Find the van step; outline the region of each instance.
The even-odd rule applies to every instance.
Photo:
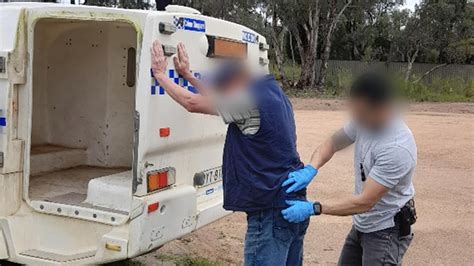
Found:
[[[82,149],[69,148],[60,146],[52,145],[42,145],[38,146],[33,146],[31,149],[31,163],[30,168],[31,170],[30,175],[36,175],[40,173],[48,172],[61,169],[65,169],[74,167],[86,164],[87,158],[86,150]]]
[[[62,263],[94,257],[96,253],[96,250],[92,250],[90,251],[73,254],[68,255],[45,251],[34,249],[30,249],[20,253],[20,255],[32,257],[51,261]]]
[[[86,195],[78,193],[71,192],[66,194],[50,198],[46,198],[45,201],[53,203],[58,203],[81,207],[88,208],[92,210],[96,210],[124,215],[128,215],[128,211],[117,209],[110,208],[99,206],[86,202]],[[124,200],[126,204],[128,200],[129,205],[125,205],[129,210],[131,205],[130,200],[126,199],[123,199],[122,204]]]

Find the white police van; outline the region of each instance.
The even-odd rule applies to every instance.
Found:
[[[90,264],[110,262],[137,256],[158,248],[167,242],[189,233],[226,215],[222,207],[221,161],[225,127],[218,117],[188,113],[167,95],[150,74],[150,46],[155,39],[160,40],[169,59],[169,77],[191,91],[196,90],[173,70],[172,57],[179,41],[186,45],[190,58],[192,71],[197,77],[212,69],[220,58],[243,58],[257,71],[268,72],[267,45],[263,37],[250,29],[236,24],[200,15],[198,11],[186,7],[172,6],[162,12],[32,3],[0,4],[0,259],[25,264]]]

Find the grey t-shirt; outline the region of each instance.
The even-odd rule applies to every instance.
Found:
[[[414,196],[415,191],[412,181],[417,159],[417,150],[415,141],[412,133],[405,123],[401,119],[396,118],[384,129],[379,132],[375,133],[367,131],[359,127],[353,122],[349,122],[344,127],[344,132],[349,138],[355,142],[354,160],[355,182],[355,193],[359,195],[362,191],[365,183],[362,179],[361,165],[363,168],[366,178],[371,178],[378,183],[390,189],[371,210],[365,213],[353,216],[353,222],[357,230],[366,233],[382,230],[394,226],[394,217],[399,210]]]

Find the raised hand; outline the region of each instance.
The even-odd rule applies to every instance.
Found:
[[[150,50],[151,50],[151,66],[154,76],[156,77],[161,74],[165,74],[166,73],[167,65],[167,59],[164,54],[161,43],[157,40],[155,40]]]
[[[282,187],[283,187],[287,186],[291,184],[291,185],[286,191],[286,193],[291,193],[306,188],[313,179],[317,174],[318,170],[311,165],[309,164],[302,169],[289,173],[288,177],[289,178],[282,183]]]
[[[177,55],[173,59],[176,71],[182,76],[186,78],[190,76],[191,75],[189,57],[187,53],[186,49],[183,43],[179,43],[177,47]]]
[[[281,211],[283,218],[288,221],[293,223],[297,223],[302,222],[309,218],[312,215],[314,215],[314,210],[313,203],[308,201],[288,200],[285,203],[291,207],[289,207]]]

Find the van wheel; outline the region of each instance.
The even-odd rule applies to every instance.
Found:
[[[17,266],[22,264],[20,264],[14,263],[9,261],[1,260],[0,261],[0,266]]]

